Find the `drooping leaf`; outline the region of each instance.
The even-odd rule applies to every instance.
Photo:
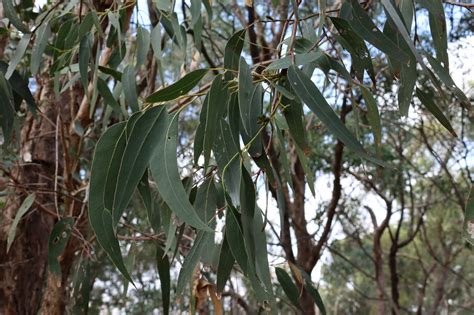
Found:
[[[48,39],[50,38],[51,34],[51,29],[49,23],[44,23],[37,31],[36,36],[31,55],[31,60],[30,67],[32,75],[36,75],[39,69],[42,59],[43,54],[46,48],[48,43]]]
[[[157,258],[157,267],[159,275],[161,287],[162,301],[164,315],[169,315],[170,297],[171,288],[170,283],[170,265],[168,257],[161,247],[158,246],[157,249],[156,260]]]
[[[384,35],[377,27],[365,11],[359,4],[357,0],[350,0],[352,7],[352,11],[348,17],[348,21],[352,29],[361,37],[383,52],[395,59],[399,60],[400,62],[404,62],[408,60],[410,54],[405,52],[395,45],[392,40]]]
[[[252,157],[257,157],[261,155],[262,147],[262,143],[259,131],[261,127],[259,123],[259,118],[262,114],[262,99],[263,91],[260,84],[254,85],[252,81],[252,73],[244,58],[241,57],[239,67],[239,88],[238,93],[240,117],[242,125],[241,134],[245,144],[250,146],[249,152]]]
[[[220,248],[219,260],[218,264],[217,273],[216,288],[219,293],[223,291],[226,283],[229,278],[234,265],[235,260],[230,250],[229,244],[228,243],[227,238],[224,234],[224,238]]]
[[[31,35],[29,34],[24,34],[17,46],[14,54],[8,66],[5,76],[6,79],[10,79],[10,78],[15,70],[17,65],[19,64],[24,55],[30,41]]]
[[[198,216],[188,199],[182,197],[187,195],[181,182],[176,157],[176,153],[178,130],[178,114],[170,119],[169,115],[164,111],[162,116],[163,118],[159,125],[160,128],[156,131],[158,138],[155,145],[155,149],[150,162],[150,169],[153,177],[157,185],[159,192],[163,199],[173,212],[182,220],[193,227],[210,232],[213,232]]]
[[[176,82],[153,93],[145,99],[147,103],[152,103],[163,102],[173,100],[185,95],[195,87],[207,73],[209,69],[198,69],[187,74],[182,78]]]
[[[29,33],[29,31],[28,27],[24,25],[20,18],[17,14],[15,8],[14,4],[14,0],[3,0],[3,10],[5,15],[14,26],[20,31],[24,33]]]
[[[241,178],[240,163],[238,144],[239,140],[234,138],[229,125],[223,118],[218,122],[216,139],[214,149],[216,160],[222,180],[223,187],[230,198],[232,204],[236,207],[240,205],[240,182]]]
[[[336,38],[347,51],[351,54],[352,60],[352,66],[354,70],[359,81],[363,82],[363,71],[366,71],[375,85],[375,74],[372,62],[370,53],[365,43],[362,38],[357,35],[353,30],[348,22],[344,19],[335,17],[330,17],[331,20],[338,31],[343,40]]]
[[[26,80],[15,70],[8,81],[13,91],[17,94],[23,99],[24,99],[27,104],[30,111],[35,115],[37,107],[34,99],[28,86],[28,81]],[[8,68],[8,64],[0,60],[0,72],[5,74]]]
[[[74,219],[70,217],[68,218],[64,218],[57,222],[54,226],[49,237],[48,246],[48,265],[50,270],[54,273],[59,276],[61,275],[61,267],[59,263],[58,258],[63,252],[69,240],[72,230],[74,223]]]
[[[443,2],[440,0],[417,0],[420,6],[428,10],[429,14],[429,23],[433,42],[437,58],[441,65],[449,71],[448,44],[447,34],[446,27],[446,19],[443,6]]]
[[[85,15],[79,27],[78,36],[79,40],[81,41],[83,38],[85,36],[91,32],[94,24],[94,16],[93,12],[90,12],[86,15]]]
[[[380,162],[368,156],[365,150],[359,142],[340,120],[334,111],[327,102],[321,93],[311,80],[296,67],[293,66],[289,68],[288,73],[290,84],[297,95],[316,115],[329,130],[332,133],[350,149],[363,158],[370,160],[379,164],[382,164]]]
[[[119,142],[124,132],[126,123],[122,122],[115,125],[106,130],[97,143],[92,164],[90,184],[89,185],[89,221],[96,235],[97,240],[109,257],[112,262],[127,279],[132,282],[131,278],[124,264],[119,244],[114,232],[112,224],[112,217],[110,211],[105,208],[104,201],[105,198],[112,199],[113,195],[105,194],[105,189],[109,167],[113,157],[113,152],[117,150],[124,150],[124,146]]]
[[[140,26],[139,25],[137,32],[137,43],[136,64],[136,68],[138,68],[142,65],[143,65],[146,59],[150,46],[150,34],[148,30]]]
[[[311,278],[304,270],[300,269],[301,274],[305,281],[305,285],[307,290],[313,299],[315,303],[318,307],[322,315],[325,315],[326,313],[325,307],[321,297],[317,289],[313,286]]]
[[[433,97],[434,93],[426,93],[421,90],[418,88],[416,88],[416,95],[417,97],[421,102],[435,117],[454,137],[458,137],[452,126],[449,120],[443,113],[439,107],[438,107],[434,101]]]
[[[161,29],[160,24],[157,24],[153,29],[151,33],[151,44],[154,54],[154,55],[157,60],[160,60],[162,51],[161,48]]]
[[[91,55],[93,40],[92,34],[87,34],[89,35],[84,36],[81,41],[79,47],[79,68],[81,79],[82,84],[86,94],[87,93],[89,80],[88,75],[89,62]]]
[[[128,137],[128,141],[121,160],[119,169],[113,171],[118,172],[115,192],[114,197],[113,212],[114,224],[117,224],[129,202],[149,163],[153,153],[161,135],[160,133],[168,120],[166,116],[164,107],[154,107],[144,112],[135,122]]]
[[[464,225],[463,230],[464,238],[465,238],[467,242],[474,246],[474,184],[471,184],[471,187],[469,196],[467,201],[465,210],[464,215]]]
[[[3,133],[4,143],[6,146],[10,141],[12,135],[15,116],[15,111],[12,92],[9,84],[2,73],[0,73],[0,124]]]
[[[280,101],[285,106],[283,110],[283,114],[289,129],[290,134],[298,146],[304,151],[308,150],[306,141],[305,128],[303,125],[303,115],[304,117],[303,107],[300,101],[294,100],[290,100],[285,97]]]
[[[142,200],[145,206],[149,223],[155,233],[158,234],[160,230],[161,224],[161,219],[160,210],[158,206],[153,197],[153,194],[151,190],[148,178],[148,171],[145,172],[140,182],[137,187],[140,194]]]
[[[254,213],[255,215],[256,197],[255,188],[251,177],[245,167],[241,167],[242,175],[241,185],[240,190],[240,206],[242,229],[244,240],[246,246],[249,263],[254,263],[256,256],[255,243],[255,239],[253,225]]]
[[[105,103],[106,104],[110,106],[117,114],[121,114],[122,112],[120,106],[118,102],[115,98],[104,80],[99,77],[97,80],[97,88],[99,93],[102,97]]]
[[[380,117],[376,101],[371,92],[364,87],[360,86],[361,91],[366,104],[368,113],[367,116],[369,123],[371,126],[372,132],[374,136],[376,148],[379,153],[381,146],[381,141],[382,135],[381,128]]]
[[[21,219],[26,213],[29,210],[35,199],[36,195],[34,193],[29,195],[28,195],[22,203],[17,212],[8,232],[7,241],[7,248],[6,252],[8,253],[11,246],[12,245],[15,238],[17,227]]]
[[[227,108],[227,104],[229,97],[228,91],[224,84],[224,82],[221,75],[218,75],[214,80],[203,104],[203,107],[201,111],[199,125],[197,129],[194,144],[194,161],[197,165],[198,159],[203,151],[204,153],[204,169],[206,170],[209,162],[211,150],[214,144],[216,136],[216,130],[218,127],[218,123]]]
[[[426,53],[425,55],[429,62],[431,66],[441,81],[445,84],[448,89],[452,91],[462,104],[467,108],[471,108],[471,104],[469,99],[464,93],[461,89],[459,89],[450,75],[448,69],[442,66],[440,62],[430,55]]]
[[[138,97],[136,87],[135,71],[133,67],[129,65],[124,70],[122,76],[122,85],[126,101],[134,113],[135,112],[139,111]]]
[[[231,208],[228,208],[226,212],[225,236],[227,240],[232,255],[235,259],[241,268],[244,274],[247,275],[248,273],[248,262],[249,262],[244,242],[243,234],[241,226],[239,220],[237,212]]]
[[[284,291],[286,295],[289,299],[295,306],[299,308],[299,298],[300,294],[298,289],[288,274],[284,269],[277,267],[276,266],[275,270],[277,278]]]
[[[224,60],[224,65],[225,69],[232,70],[236,71],[239,67],[239,62],[245,39],[246,30],[242,29],[234,33],[228,41],[225,47]],[[234,76],[232,71],[227,71],[225,74],[225,81],[231,80]]]

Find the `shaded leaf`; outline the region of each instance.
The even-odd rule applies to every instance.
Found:
[[[136,68],[139,68],[145,62],[150,46],[150,34],[148,30],[140,26],[139,25],[137,32],[137,43],[136,64]]]
[[[173,212],[182,220],[193,227],[210,232],[213,232],[198,216],[188,199],[182,197],[187,195],[181,182],[176,157],[178,129],[178,114],[170,119],[169,115],[163,110],[162,120],[156,132],[158,138],[155,145],[155,149],[150,163],[150,169],[158,188],[158,190],[163,199]]]
[[[221,75],[218,75],[214,80],[203,104],[203,107],[201,111],[199,125],[197,129],[194,144],[194,162],[197,163],[202,151],[204,154],[204,170],[206,170],[209,162],[211,150],[214,144],[218,122],[227,108],[227,104],[229,97],[228,91],[224,84],[224,82]]]
[[[121,160],[119,169],[109,170],[110,171],[118,172],[114,197],[113,211],[114,226],[118,223],[133,194],[149,163],[157,143],[167,119],[164,107],[154,107],[144,112],[135,122],[128,137],[129,138]]]
[[[29,195],[28,195],[22,203],[17,212],[8,232],[7,241],[7,247],[6,252],[8,253],[11,246],[14,240],[16,233],[17,227],[21,219],[26,213],[29,210],[35,199],[36,195],[34,193]]]
[[[97,240],[109,257],[112,262],[119,270],[124,275],[127,280],[132,281],[124,264],[118,241],[113,230],[111,213],[105,208],[104,203],[105,196],[109,199],[113,197],[109,194],[105,194],[105,189],[108,171],[113,155],[114,150],[122,150],[125,148],[116,146],[121,144],[118,140],[123,136],[126,123],[122,122],[115,125],[106,130],[97,143],[92,164],[91,175],[89,187],[89,221],[96,235]]]
[[[12,135],[15,116],[15,111],[12,92],[9,84],[4,77],[3,73],[0,73],[0,124],[3,133],[4,145],[8,145],[10,141]]]
[[[275,270],[277,278],[285,293],[289,299],[295,306],[299,308],[299,298],[300,294],[298,290],[298,289],[294,283],[291,278],[284,269],[276,267]]]
[[[134,113],[135,112],[139,111],[138,97],[136,89],[135,71],[133,67],[129,65],[124,70],[122,76],[122,85],[126,101]]]
[[[163,311],[165,315],[169,314],[170,298],[171,287],[170,286],[170,265],[168,257],[161,247],[157,246],[157,252],[156,256],[158,273],[159,273],[160,282],[161,286],[160,286],[162,297]]]
[[[29,34],[24,34],[17,46],[14,54],[8,66],[5,76],[6,79],[10,79],[11,76],[15,70],[16,67],[19,63],[23,57],[30,41],[31,35]]]
[[[381,141],[382,137],[381,128],[380,117],[378,109],[377,104],[371,92],[364,87],[360,86],[365,103],[367,107],[368,113],[367,117],[373,133],[377,150],[377,152],[380,152],[381,146]]]
[[[291,56],[286,56],[276,60],[271,63],[265,70],[275,70],[285,68],[287,68],[293,64],[297,66],[303,65],[309,63],[318,59],[323,56],[323,52],[319,50],[315,51],[301,54],[294,54],[294,61]]]
[[[224,289],[226,283],[229,278],[234,265],[235,260],[231,252],[227,239],[226,235],[224,235],[224,238],[220,248],[219,260],[218,264],[217,273],[217,277],[216,286],[217,292],[221,293]]]
[[[35,41],[32,49],[31,56],[31,60],[30,67],[32,75],[36,75],[39,69],[42,59],[42,57],[48,43],[48,40],[51,35],[51,29],[49,23],[44,23],[37,31]]]
[[[429,14],[429,23],[433,42],[437,58],[443,67],[449,71],[448,44],[447,34],[446,27],[446,20],[442,0],[417,0],[420,6],[428,10]]]
[[[365,150],[359,142],[340,120],[334,111],[327,102],[321,93],[311,80],[309,77],[308,77],[297,68],[293,66],[289,68],[288,73],[290,84],[297,95],[317,116],[329,130],[332,133],[350,149],[362,157],[381,165],[381,162],[369,157]]]
[[[239,108],[242,125],[241,134],[245,144],[250,146],[249,152],[252,157],[257,157],[261,155],[262,147],[262,142],[259,133],[260,127],[259,118],[262,114],[262,101],[263,91],[260,84],[256,85],[253,84],[251,71],[244,58],[241,57],[239,67],[239,79],[238,90]]]
[[[88,73],[89,61],[90,59],[93,40],[92,34],[83,37],[80,43],[79,50],[79,70],[82,84],[86,93],[87,93],[88,87]]]
[[[26,101],[29,109],[33,114],[35,114],[37,107],[34,99],[28,86],[28,81],[26,80],[15,70],[8,81],[13,91]],[[4,74],[7,72],[8,64],[0,60],[0,71]]]
[[[416,89],[416,95],[417,97],[421,102],[435,117],[454,137],[458,137],[452,126],[449,120],[443,113],[439,107],[436,104],[433,99],[433,93],[426,93],[421,90],[417,88]]]
[[[29,30],[27,26],[25,26],[18,15],[17,15],[14,4],[14,0],[3,0],[3,10],[5,15],[14,26],[20,31],[24,33],[29,33]]]
[[[50,271],[61,277],[61,267],[58,260],[59,257],[63,252],[69,240],[72,230],[74,223],[74,218],[64,218],[57,222],[54,226],[49,237],[48,246],[48,264]]]
[[[155,233],[158,234],[160,230],[161,224],[161,218],[159,210],[160,210],[155,201],[151,190],[148,178],[148,171],[145,171],[144,175],[143,175],[141,180],[137,187],[146,210],[149,223]]]

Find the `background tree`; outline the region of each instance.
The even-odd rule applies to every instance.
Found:
[[[171,306],[206,313],[232,308],[248,313],[297,311],[307,314],[326,311],[311,276],[337,226],[345,232],[363,224],[356,201],[350,201],[342,180],[347,178],[383,201],[385,215],[380,221],[374,208],[364,207],[374,227],[355,239],[374,266],[370,284],[377,314],[412,309],[437,311],[447,296],[443,272],[464,253],[461,238],[430,244],[430,233],[444,234],[457,219],[440,219],[439,202],[430,208],[431,194],[444,193],[447,206],[462,209],[468,192],[470,130],[466,130],[471,102],[450,76],[445,9],[442,1],[316,1],[250,1],[227,4],[206,1],[174,2],[96,1],[48,2],[35,10],[35,2],[4,0],[0,71],[2,147],[5,193],[0,246],[0,307],[5,314],[84,312],[110,306],[145,314],[160,305],[167,312],[173,299],[181,302]],[[415,303],[403,300],[400,257],[404,248],[410,249],[425,245],[419,257],[437,257],[437,251],[447,248],[445,260],[431,262],[434,270],[419,262],[427,281],[419,297],[434,289],[433,300]],[[315,176],[331,177],[330,197],[313,209],[307,199],[316,194]],[[446,3],[446,8],[457,6],[449,27],[473,5]],[[465,238],[472,243],[469,231],[472,208],[466,209]],[[427,117],[434,117],[435,134],[425,127]],[[258,207],[266,194],[274,206]],[[399,120],[413,111],[415,121]],[[277,269],[269,259],[278,255]],[[431,290],[432,273],[438,284]],[[458,34],[471,31],[465,25]],[[373,247],[366,254],[364,243]],[[158,271],[150,271],[156,261]]]

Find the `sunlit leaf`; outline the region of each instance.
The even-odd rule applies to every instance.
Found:
[[[176,82],[153,93],[145,99],[147,103],[152,103],[163,102],[173,100],[185,95],[195,87],[201,80],[208,71],[208,69],[198,69],[187,74],[182,78]]]
[[[31,54],[31,61],[30,66],[32,75],[36,75],[39,69],[42,59],[43,54],[47,46],[49,39],[51,35],[51,29],[49,23],[45,23],[37,30],[35,39]]]

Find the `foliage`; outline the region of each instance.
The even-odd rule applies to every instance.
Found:
[[[92,1],[48,2],[36,10],[30,0],[17,6],[14,0],[3,0],[5,25],[0,79],[2,155],[16,162],[1,168],[14,184],[6,214],[13,212],[19,195],[37,196],[25,201],[11,227],[14,235],[18,222],[31,207],[49,219],[27,218],[31,224],[44,224],[49,238],[49,251],[44,264],[50,264],[46,283],[62,283],[63,296],[71,296],[68,309],[83,313],[98,307],[100,290],[106,291],[114,306],[121,305],[140,314],[150,312],[156,305],[136,304],[125,295],[132,289],[137,299],[159,300],[165,314],[178,308],[218,314],[230,306],[223,302],[228,295],[247,312],[260,311],[275,313],[280,311],[327,312],[317,286],[310,275],[323,254],[338,214],[346,207],[341,180],[346,172],[381,197],[388,208],[403,202],[392,177],[403,181],[404,171],[417,158],[414,146],[402,154],[400,132],[408,130],[402,141],[422,143],[435,160],[423,160],[421,164],[438,165],[447,173],[450,167],[434,146],[443,146],[459,135],[465,145],[464,123],[452,120],[471,111],[471,101],[450,76],[445,8],[442,1],[383,0],[379,3],[351,1],[248,1],[231,5],[209,1],[148,1],[144,14],[141,2]],[[314,196],[317,171],[334,176],[330,200],[311,222],[322,228],[313,233],[305,211],[306,185]],[[452,134],[432,146],[422,128],[400,119],[420,110],[421,103],[426,111],[419,117],[435,117],[433,125],[441,135]],[[375,264],[376,284],[355,280],[365,289],[377,292],[379,301],[389,300],[379,278],[383,273],[383,264]],[[61,294],[52,295],[38,307],[45,312],[64,312]],[[385,245],[392,210],[383,223],[374,225],[373,235],[381,234],[373,249]],[[460,205],[467,195],[466,187],[457,188],[457,179],[446,173],[447,189],[454,189]],[[428,19],[430,35],[419,40],[417,18]],[[284,258],[276,267],[269,260],[274,239]],[[271,195],[277,206],[262,210],[258,201],[265,192]],[[473,207],[467,207],[464,233],[469,241]],[[33,180],[20,161],[42,166]],[[397,313],[405,297],[393,297],[388,306]],[[123,285],[117,285],[113,267],[104,262],[105,255],[123,277]],[[239,298],[236,281],[244,286],[248,299]],[[8,247],[21,253],[20,240],[12,243],[9,238]],[[426,219],[436,221],[440,210],[435,207]],[[394,243],[407,231],[399,226]],[[158,273],[159,283],[143,285],[148,279],[155,279]],[[389,106],[381,102],[386,96],[392,98]],[[52,176],[39,188],[34,184]],[[352,269],[347,277],[361,277]],[[450,117],[447,104],[456,106]],[[415,140],[410,132],[422,134]],[[368,243],[370,232],[361,240]],[[93,285],[104,277],[102,286]],[[352,248],[344,243],[339,250]],[[150,274],[156,262],[157,272]],[[416,232],[410,241],[417,242]]]

